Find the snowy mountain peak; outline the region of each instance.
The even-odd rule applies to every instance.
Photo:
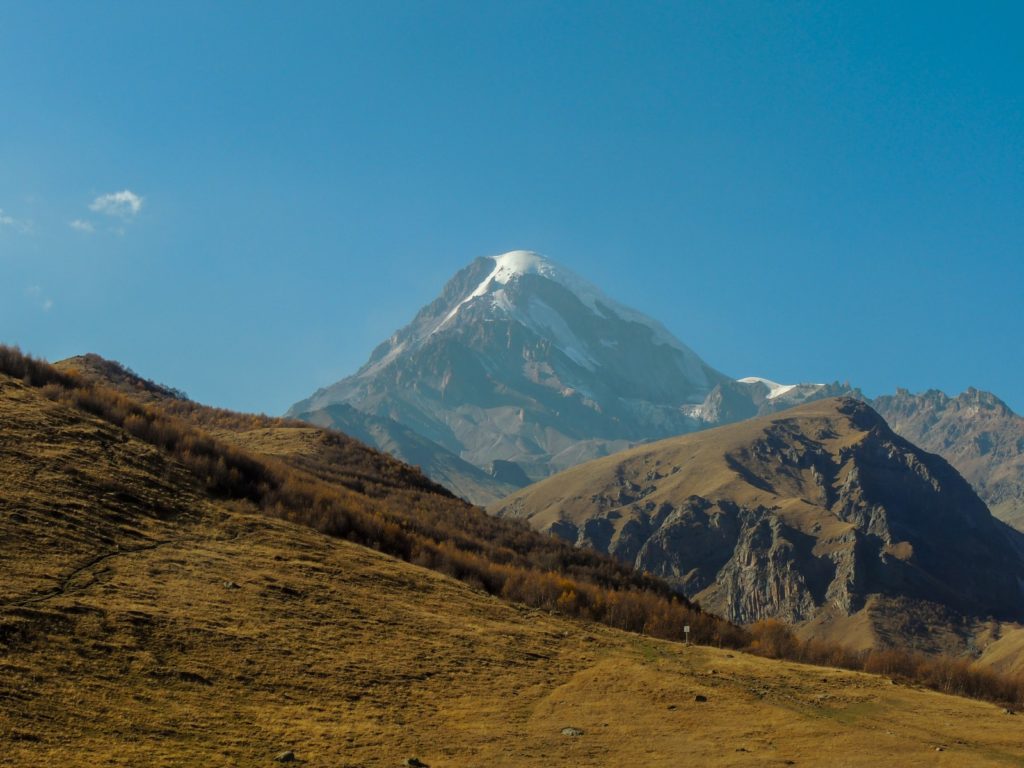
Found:
[[[836,389],[837,385],[830,385],[818,383],[781,384],[767,378],[753,376],[738,379],[737,383],[749,385],[762,385],[767,391],[765,397],[768,401],[772,401],[777,405],[784,402],[785,408],[823,393],[837,389],[831,396],[848,393],[849,387]]]
[[[651,332],[652,341],[675,349],[696,361],[696,355],[657,321],[610,298],[600,289],[571,270],[534,251],[516,250],[481,260],[492,262],[493,266],[474,288],[455,300],[446,314],[432,325],[425,336],[429,337],[450,326],[463,309],[481,298],[491,311],[515,317],[519,321],[552,338],[556,343],[569,342],[564,348],[578,363],[592,369],[592,359],[571,339],[567,339],[564,332],[564,321],[560,308],[548,306],[536,297],[528,297],[525,304],[511,295],[508,290],[524,276],[535,275],[559,285],[570,293],[593,314],[601,318],[616,317],[622,321],[643,325]]]
[[[543,477],[557,469],[625,446],[628,442],[690,431],[696,423],[683,409],[700,404],[717,385],[731,381],[702,360],[657,321],[608,297],[604,292],[574,272],[533,251],[517,250],[473,260],[451,277],[435,300],[424,306],[409,323],[377,347],[361,370],[294,405],[291,414],[306,414],[343,402],[374,416],[393,420],[484,469],[496,460],[516,462],[529,478]]]
[[[515,278],[527,274],[535,274],[564,284],[566,275],[570,273],[539,254],[525,250],[516,250],[488,258],[494,262],[494,268],[470,293],[460,300],[430,332],[430,336],[448,325],[463,307],[474,299],[487,294],[501,292],[499,286],[505,286]],[[503,297],[498,296],[495,303],[500,303]]]
[[[848,391],[816,385],[785,385],[753,378],[739,383],[712,368],[657,321],[614,300],[584,278],[534,251],[519,250],[474,259],[449,278],[435,299],[422,307],[408,324],[378,346],[362,369],[295,404],[288,413],[322,423],[348,423],[329,408],[342,403],[385,423],[393,422],[488,473],[496,462],[512,462],[527,479],[536,480],[574,464],[624,448],[632,442],[657,439],[784,408],[808,400]],[[377,445],[386,447],[393,438],[384,436]]]
[[[569,290],[590,309],[596,311],[598,300],[606,305],[617,306],[598,289],[566,268],[535,252],[524,250],[516,250],[488,258],[495,263],[492,271],[466,296],[458,302],[431,333],[435,332],[446,326],[462,307],[477,297],[493,293],[495,305],[504,306],[508,303],[502,289],[517,278],[526,275],[537,275],[557,283]]]
[[[537,274],[554,279],[558,272],[563,270],[546,258],[536,252],[524,250],[515,250],[497,256],[491,257],[497,265],[487,280],[493,280],[504,285],[514,276],[526,274]]]
[[[484,293],[492,282],[504,286],[517,277],[531,274],[543,277],[559,284],[571,291],[588,307],[595,309],[598,301],[608,306],[619,307],[616,303],[603,294],[601,290],[569,269],[536,252],[523,250],[515,250],[496,256],[490,257],[495,263],[495,268],[477,290]]]

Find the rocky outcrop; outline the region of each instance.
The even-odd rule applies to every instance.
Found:
[[[578,545],[597,548],[663,578],[711,609],[739,623],[774,617],[796,624],[861,613],[880,598],[934,604],[961,616],[1024,618],[1024,562],[1019,551],[1020,535],[993,517],[965,480],[941,457],[926,453],[894,433],[877,413],[858,399],[844,398],[814,402],[776,415],[643,446],[575,468],[523,490],[490,508],[496,514],[520,517]]]
[[[535,253],[519,251],[472,261],[446,284],[438,297],[415,315],[411,322],[377,347],[361,370],[294,405],[288,415],[345,431],[403,460],[420,465],[428,476],[474,503],[487,504],[511,490],[588,461],[646,442],[770,415],[808,402],[840,396],[865,398],[848,383],[782,385],[757,377],[734,380],[715,370],[656,321],[618,303],[570,271]],[[972,484],[998,517],[1024,529],[1024,421],[991,395],[971,390],[954,399],[934,391],[915,396],[901,389],[895,396],[878,398],[874,404],[899,434],[949,460]]]

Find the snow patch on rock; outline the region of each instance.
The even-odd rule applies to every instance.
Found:
[[[773,400],[785,394],[798,387],[810,386],[811,387],[822,387],[825,385],[816,383],[808,384],[783,384],[761,377],[745,377],[737,380],[739,383],[752,384],[759,383],[764,385],[769,389],[769,393],[766,399]]]

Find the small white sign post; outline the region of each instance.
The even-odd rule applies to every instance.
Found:
[[[689,643],[689,639],[690,627],[689,625],[684,625],[684,629],[683,627],[685,638],[685,642],[688,646]]]

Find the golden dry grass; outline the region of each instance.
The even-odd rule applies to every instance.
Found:
[[[733,652],[665,643],[508,605],[434,573],[293,525],[239,512],[227,512],[217,520],[200,520],[181,537],[162,546],[108,558],[60,595],[4,614],[21,614],[34,633],[8,650],[0,664],[0,724],[7,765],[174,765],[197,759],[208,764],[259,765],[288,748],[309,765],[397,765],[414,754],[431,766],[518,765],[678,765],[683,756],[694,765],[877,765],[1012,765],[1024,762],[1017,720],[994,706],[893,685],[885,678],[772,661]],[[585,731],[576,739],[560,734],[568,725]]]
[[[290,431],[301,423],[212,408],[176,397],[157,397],[157,403],[135,398],[137,387],[150,394],[166,391],[113,363],[116,386],[56,368],[0,344],[0,370],[11,384],[33,388],[39,396],[67,407],[76,418],[97,418],[124,431],[124,440],[136,438],[161,449],[169,461],[184,465],[207,492],[219,498],[251,502],[269,514],[365,545],[452,576],[499,596],[549,610],[557,610],[631,631],[644,631],[663,638],[681,639],[683,624],[691,624],[696,638],[737,646],[745,640],[745,632],[710,614],[700,612],[660,581],[637,573],[610,558],[570,547],[518,524],[497,520],[456,498],[413,468],[337,432],[322,429],[314,436],[315,450],[288,453],[284,459],[252,453],[210,436],[208,429],[226,429],[242,439],[251,432]],[[29,421],[29,445],[35,424],[31,419],[31,406],[21,406],[12,416]],[[59,497],[59,490],[47,489],[46,495]],[[10,412],[14,403],[0,402]]]
[[[992,637],[986,638],[987,642],[983,652],[978,660],[978,664],[1004,674],[1015,675],[1024,675],[1024,627],[1010,624],[995,624],[993,628]]]
[[[774,661],[729,651],[667,643],[502,602],[449,578],[307,528],[260,515],[251,505],[210,501],[187,471],[156,450],[97,419],[82,416],[12,380],[0,382],[0,676],[0,748],[6,765],[266,765],[287,748],[308,766],[395,766],[415,755],[431,766],[672,765],[1011,765],[1024,763],[1019,721],[997,707],[893,684],[881,677]],[[585,732],[576,738],[560,733],[571,725]]]

